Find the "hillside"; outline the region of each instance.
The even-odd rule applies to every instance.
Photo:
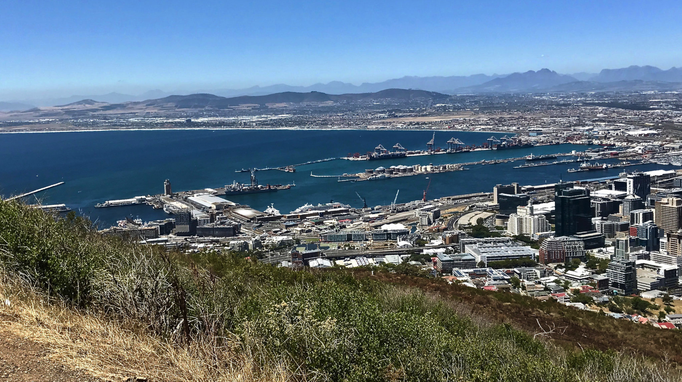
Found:
[[[483,292],[428,278],[407,265],[363,270],[296,271],[274,267],[244,259],[244,254],[207,252],[182,254],[99,236],[86,221],[72,215],[63,221],[13,202],[0,202],[0,299],[12,300],[0,308],[4,330],[49,349],[50,359],[98,378],[119,379],[135,376],[166,381],[183,380],[212,381],[230,380],[433,381],[459,380],[478,381],[669,381],[680,380],[680,374],[661,360],[680,362],[682,341],[678,331],[656,332],[652,329],[516,295]],[[537,320],[545,331],[528,323]]]

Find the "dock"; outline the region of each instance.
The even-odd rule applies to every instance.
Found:
[[[19,195],[8,198],[7,201],[18,199],[35,194],[36,193],[50,189],[64,184],[65,182],[62,181],[45,187],[40,188],[36,190],[32,191]]]

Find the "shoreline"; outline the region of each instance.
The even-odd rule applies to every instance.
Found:
[[[214,128],[202,127],[190,128],[182,127],[180,128],[135,128],[111,129],[53,130],[46,131],[40,130],[14,131],[0,131],[0,134],[43,134],[66,133],[81,133],[104,132],[123,132],[146,131],[245,131],[249,130],[254,131],[276,131],[280,130],[289,131],[389,131],[422,132],[426,131],[431,132],[473,133],[492,134],[512,134],[516,135],[519,133],[513,133],[509,131],[499,131],[487,130],[481,131],[463,130],[441,129],[380,129],[358,128],[303,128],[293,127],[271,128]]]

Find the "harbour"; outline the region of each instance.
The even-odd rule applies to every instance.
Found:
[[[49,141],[44,134],[15,134],[6,136],[0,144],[2,157],[8,161],[18,157],[25,158],[9,173],[7,168],[2,174],[2,194],[10,195],[60,182],[66,182],[39,195],[44,204],[63,204],[103,226],[113,225],[125,215],[146,220],[162,219],[167,216],[162,207],[150,209],[147,203],[124,203],[114,208],[95,208],[95,204],[158,194],[165,179],[170,179],[176,189],[217,194],[236,177],[237,183],[250,184],[248,175],[241,180],[235,170],[275,168],[295,164],[298,171],[291,173],[277,170],[257,172],[260,185],[296,185],[287,191],[232,194],[223,198],[263,211],[272,203],[281,211],[292,211],[307,203],[326,203],[332,200],[354,205],[359,203],[355,191],[364,196],[369,205],[389,205],[393,199],[396,189],[401,189],[399,201],[420,199],[430,179],[430,197],[475,193],[488,190],[497,183],[517,181],[520,174],[532,184],[555,183],[563,172],[564,180],[579,179],[584,175],[566,173],[571,164],[561,163],[551,166],[514,170],[514,161],[525,161],[527,155],[566,155],[601,147],[580,145],[539,145],[511,150],[494,150],[481,148],[452,155],[441,154],[401,158],[377,162],[377,167],[429,165],[419,158],[427,158],[434,167],[447,164],[463,166],[471,171],[455,171],[395,177],[380,187],[373,181],[358,181],[337,175],[364,173],[371,162],[338,160],[343,153],[356,151],[359,146],[370,143],[373,148],[380,142],[416,142],[414,147],[405,147],[414,151],[434,136],[431,131],[377,131],[357,130],[335,131],[292,131],[204,130],[200,131],[143,131],[68,133],[50,134]],[[453,136],[463,142],[483,142],[490,137],[489,133],[437,132],[436,140]],[[643,163],[632,167],[639,170],[660,169],[661,165]],[[603,176],[616,175],[620,169],[607,169]],[[263,144],[283,147],[276,150],[263,150]],[[310,177],[311,170],[316,175],[335,175],[329,178]],[[593,153],[595,158],[605,155],[603,151]],[[77,161],[76,157],[88,157],[88,161]],[[591,159],[612,162],[618,159]],[[25,147],[21,153],[16,147]]]

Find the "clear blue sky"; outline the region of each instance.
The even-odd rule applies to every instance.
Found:
[[[336,80],[358,84],[405,76],[489,74],[550,68],[561,73],[596,72],[602,69],[648,64],[664,68],[682,65],[682,5],[677,1],[612,1],[608,0],[468,1],[292,1],[86,0],[1,0],[0,8],[0,99],[39,92],[46,94],[119,91],[138,92],[158,88],[163,90],[237,88],[278,83],[305,85]]]

